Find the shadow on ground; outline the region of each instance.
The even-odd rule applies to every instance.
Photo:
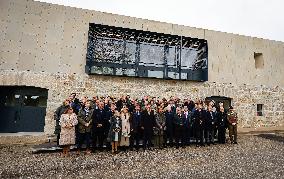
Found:
[[[258,134],[260,135],[256,135],[259,137],[271,140],[278,142],[280,142],[284,143],[284,135],[269,134]]]

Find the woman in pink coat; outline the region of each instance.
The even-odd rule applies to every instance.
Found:
[[[78,123],[77,117],[72,108],[70,107],[61,115],[60,120],[61,132],[60,134],[59,145],[63,146],[63,155],[64,157],[69,155],[70,147],[70,145],[74,145],[75,143],[75,125],[79,124]]]

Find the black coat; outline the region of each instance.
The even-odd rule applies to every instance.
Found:
[[[56,122],[54,134],[60,134],[61,130],[61,126],[59,124],[60,118],[63,113],[69,108],[69,105],[66,106],[62,105],[59,107],[58,107],[54,113],[54,119]]]
[[[206,111],[202,109],[201,111],[197,110],[194,111],[193,118],[194,128],[195,126],[196,130],[204,129],[205,125],[206,115]]]
[[[206,116],[205,125],[205,129],[213,129],[215,127],[216,121],[216,114],[213,112],[206,111]],[[212,115],[210,114],[212,113]]]
[[[226,112],[222,112],[218,111],[216,115],[216,125],[217,125],[219,129],[226,128],[227,128],[228,124],[227,118],[227,114]]]
[[[184,114],[180,114],[179,116],[179,114],[175,114],[174,117],[174,121],[173,121],[175,126],[179,126],[184,127],[185,123],[185,115]]]
[[[104,109],[100,110],[101,109],[97,109],[95,110],[94,111],[92,116],[93,122],[93,132],[104,132],[105,130],[105,126],[106,128],[108,120],[107,117],[107,113]],[[98,127],[98,124],[101,124],[102,126],[103,127]]]
[[[155,125],[156,124],[154,112],[152,110],[149,115],[148,110],[147,112],[146,110],[142,112],[141,119],[141,127],[145,128],[144,129],[144,133],[151,133],[153,132],[153,128]]]
[[[183,113],[185,118],[185,123],[184,124],[186,128],[190,128],[192,125],[192,114],[189,110],[188,113],[187,117],[185,114],[186,113]]]
[[[133,111],[132,117],[130,122],[131,124],[131,129],[133,129],[133,132],[138,132],[141,128],[141,118],[142,114],[141,112],[137,113],[136,110],[134,113]]]
[[[172,130],[173,128],[174,114],[175,113],[169,112],[165,112],[165,116],[166,120],[165,124],[166,126],[166,130]]]

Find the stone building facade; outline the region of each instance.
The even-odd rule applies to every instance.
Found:
[[[129,17],[107,13],[62,6],[28,0],[0,0],[0,70],[0,86],[30,86],[48,89],[48,95],[44,131],[44,135],[53,133],[54,125],[53,114],[55,110],[71,92],[76,92],[80,95],[92,96],[97,95],[108,95],[120,96],[125,93],[135,97],[140,97],[147,94],[166,97],[173,96],[187,96],[193,99],[198,98],[204,99],[211,96],[219,96],[231,98],[232,103],[239,115],[239,130],[284,130],[284,79],[283,75],[284,69],[284,43],[280,42],[203,29],[194,28],[185,26]],[[202,82],[167,80],[142,78],[120,77],[92,75],[86,75],[85,70],[89,23],[96,23],[127,28],[206,39],[208,43],[208,82]],[[263,105],[263,116],[257,116],[257,104]]]

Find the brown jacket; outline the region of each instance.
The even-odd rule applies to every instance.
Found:
[[[236,123],[237,124],[238,117],[236,112],[232,111],[234,112],[229,112],[227,116],[228,120],[228,122],[231,126],[233,124],[231,123]]]
[[[92,109],[90,109],[88,115],[87,112],[86,113],[85,109],[80,109],[79,113],[78,114],[78,125],[79,133],[82,133],[91,132],[92,126],[92,115],[94,110]],[[85,126],[86,123],[90,123],[89,126]]]

